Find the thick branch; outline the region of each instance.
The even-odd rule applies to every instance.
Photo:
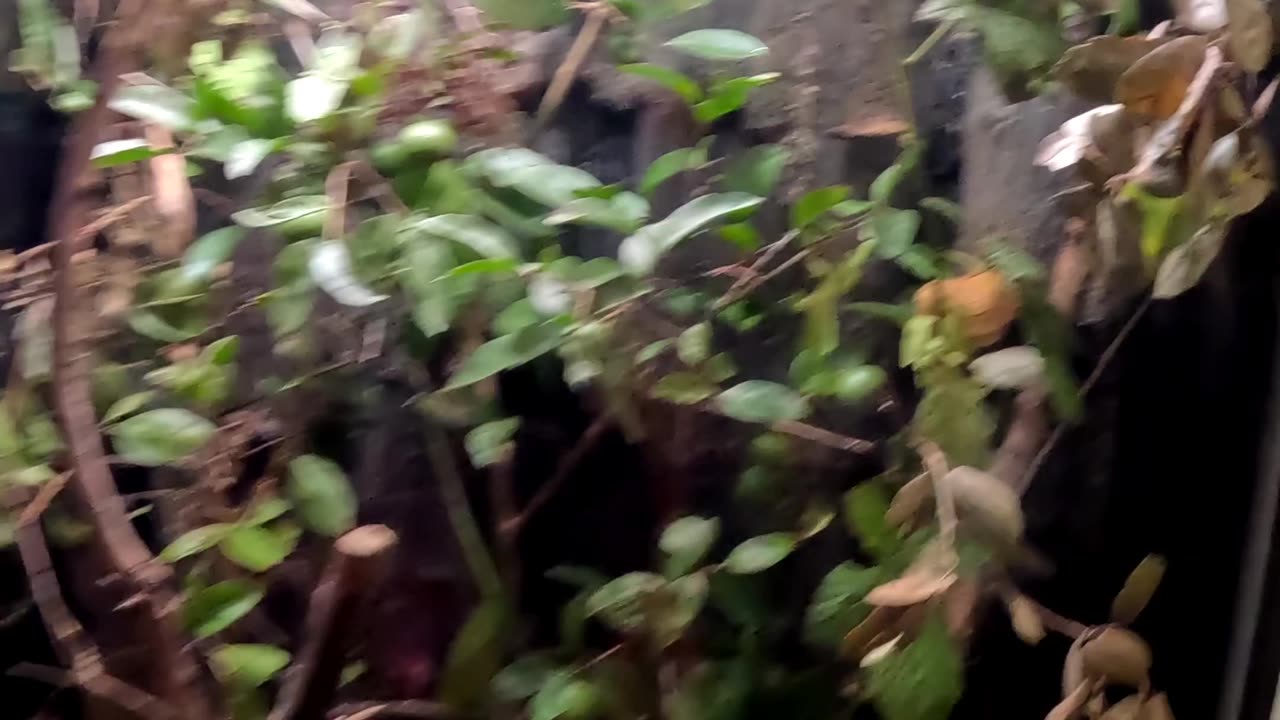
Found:
[[[397,541],[395,532],[383,525],[370,525],[357,528],[336,539],[332,557],[317,588],[312,595],[305,626],[306,642],[287,678],[268,720],[323,720],[329,707],[353,640],[359,635],[362,611],[370,591],[380,583],[391,551]]]

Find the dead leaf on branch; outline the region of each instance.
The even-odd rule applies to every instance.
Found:
[[[1263,0],[1224,0],[1228,19],[1228,35],[1227,42],[1232,57],[1242,68],[1251,73],[1258,73],[1266,66],[1271,57],[1273,42],[1273,28],[1270,15]]]
[[[1121,590],[1114,599],[1111,609],[1111,618],[1114,623],[1131,624],[1148,604],[1161,583],[1167,566],[1166,560],[1162,556],[1153,554],[1145,557],[1130,574]]]
[[[997,270],[988,270],[956,278],[932,281],[921,287],[915,295],[916,308],[920,314],[942,316],[952,312],[961,319],[967,336],[979,348],[997,341],[1016,317],[1020,306],[1018,293]]]
[[[1085,707],[1092,693],[1089,684],[1081,682],[1071,692],[1067,693],[1063,700],[1047,714],[1045,720],[1073,720],[1079,717],[1081,712]]]
[[[1029,645],[1037,645],[1046,635],[1046,630],[1039,614],[1030,600],[1019,592],[1006,599],[1006,607],[1009,614],[1012,626],[1019,638]]]
[[[921,473],[901,487],[895,494],[885,515],[885,521],[892,527],[901,528],[910,524],[924,513],[931,511],[933,499],[933,491],[932,480],[928,473]]]
[[[1199,36],[1185,36],[1164,43],[1138,60],[1120,75],[1115,86],[1114,99],[1136,115],[1150,119],[1163,120],[1173,116],[1179,109],[1206,57],[1207,40]]]
[[[1076,168],[1081,177],[1100,188],[1111,178],[1132,166],[1134,157],[1134,122],[1121,104],[1111,104],[1092,109],[1067,121],[1042,141],[1037,152],[1035,163],[1054,172]]]
[[[908,607],[921,604],[943,594],[957,581],[958,577],[955,572],[958,562],[954,550],[939,540],[934,540],[922,550],[905,573],[901,577],[876,587],[867,594],[865,601],[873,606],[884,607]]]
[[[1020,497],[1013,489],[989,473],[968,466],[962,466],[951,469],[942,480],[953,495],[961,522],[975,525],[982,531],[1002,541],[1016,543],[1022,536],[1025,526]]]
[[[1106,679],[1109,683],[1134,687],[1145,687],[1148,682],[1152,661],[1152,654],[1149,646],[1141,637],[1129,630],[1115,626],[1109,626],[1085,642],[1080,650],[1085,677]]]
[[[1225,0],[1174,0],[1177,21],[1179,25],[1196,33],[1207,34],[1220,30],[1226,26],[1228,21],[1228,14]]]
[[[1179,296],[1197,285],[1221,251],[1225,236],[1225,228],[1218,224],[1212,224],[1201,228],[1190,240],[1174,249],[1165,257],[1156,273],[1152,294],[1154,299],[1169,299]]]
[[[1054,68],[1054,75],[1075,94],[1085,99],[1109,104],[1116,95],[1117,84],[1122,75],[1144,57],[1168,41],[1132,36],[1102,35],[1067,50]]]

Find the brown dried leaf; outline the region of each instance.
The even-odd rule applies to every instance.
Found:
[[[1272,54],[1273,36],[1273,28],[1270,16],[1266,6],[1262,0],[1226,0],[1225,4],[1228,17],[1228,46],[1234,60],[1248,72],[1258,73],[1266,66]]]
[[[1140,720],[1143,709],[1143,704],[1142,697],[1138,695],[1131,695],[1124,698],[1120,701],[1109,708],[1102,716],[1101,720]]]
[[[1211,33],[1226,27],[1228,20],[1228,14],[1225,0],[1174,0],[1177,22],[1183,27],[1196,33],[1205,34]]]
[[[1167,696],[1163,693],[1158,693],[1147,700],[1143,707],[1143,712],[1141,716],[1141,720],[1175,720],[1172,710],[1169,704]]]
[[[908,524],[924,512],[932,504],[933,494],[933,487],[931,478],[928,473],[922,473],[901,487],[894,496],[885,514],[885,520],[891,527],[901,527]]]
[[[1123,587],[1115,597],[1111,607],[1111,618],[1113,622],[1121,624],[1131,624],[1147,605],[1158,588],[1166,570],[1167,564],[1163,556],[1152,554],[1146,556],[1129,575]]]
[[[859,661],[871,650],[889,638],[887,634],[894,628],[895,624],[905,613],[905,609],[889,607],[874,607],[867,617],[847,633],[842,642],[841,651],[844,656],[854,661]]]
[[[914,567],[901,577],[877,587],[867,594],[865,601],[871,605],[881,607],[908,607],[925,602],[945,592],[956,582],[957,577],[953,571],[940,574]]]
[[[1129,630],[1114,626],[1110,626],[1084,643],[1081,653],[1085,675],[1104,677],[1111,683],[1141,688],[1148,682],[1152,659],[1150,647],[1141,637]]]
[[[1117,82],[1123,74],[1145,56],[1167,41],[1135,36],[1102,35],[1068,49],[1054,69],[1055,76],[1074,93],[1082,98],[1108,104],[1116,95]]]
[[[1062,679],[1062,692],[1064,697],[1070,696],[1073,692],[1086,683],[1087,678],[1084,667],[1083,652],[1084,643],[1089,639],[1091,630],[1078,636],[1070,647],[1064,661]]]
[[[1010,616],[1012,626],[1018,636],[1029,645],[1037,645],[1047,634],[1040,616],[1031,602],[1023,595],[1019,593],[1007,599],[1006,606]]]
[[[1116,84],[1114,99],[1135,114],[1145,118],[1162,120],[1171,117],[1177,112],[1205,57],[1207,45],[1205,38],[1198,36],[1184,36],[1172,40],[1152,50],[1121,74]]]
[[[956,278],[931,281],[916,291],[915,302],[918,312],[929,315],[942,315],[953,313],[960,317],[969,338],[978,347],[989,345],[1002,337],[1009,324],[1016,318],[1020,305],[1018,294],[997,270],[988,270]]]
[[[942,479],[955,498],[957,513],[962,521],[974,523],[983,530],[989,531],[1000,539],[1015,542],[1021,537],[1025,528],[1025,523],[1019,496],[1013,489],[989,473],[968,466],[960,466],[953,469]]]
[[[1072,691],[1066,693],[1064,699],[1047,714],[1045,720],[1074,720],[1079,717],[1080,713],[1084,708],[1091,694],[1091,689],[1088,683],[1079,682]]]
[[[1209,47],[1204,53],[1204,61],[1198,69],[1192,81],[1188,86],[1176,111],[1156,129],[1151,138],[1142,148],[1136,166],[1125,176],[1138,179],[1168,171],[1179,166],[1178,155],[1191,125],[1208,94],[1208,90],[1222,65],[1221,52],[1215,47]]]
[[[944,613],[949,634],[954,639],[961,642],[972,634],[974,627],[975,610],[982,596],[982,587],[976,579],[962,577],[957,580],[944,597]]]
[[[1280,77],[1272,80],[1254,102],[1251,113],[1251,121],[1255,124],[1261,123],[1273,102],[1278,87],[1280,87]]]

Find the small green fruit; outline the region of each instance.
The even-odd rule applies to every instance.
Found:
[[[458,135],[449,122],[442,120],[422,120],[408,125],[401,129],[397,138],[406,153],[414,155],[428,155],[436,157],[443,157],[453,153],[459,142]]]
[[[846,402],[854,403],[864,401],[884,385],[887,381],[887,375],[883,369],[874,365],[864,365],[849,369],[839,373],[835,385],[835,393],[838,398]]]

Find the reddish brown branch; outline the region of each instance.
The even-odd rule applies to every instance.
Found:
[[[542,486],[526,506],[523,511],[511,519],[500,529],[501,533],[516,536],[528,522],[530,518],[556,495],[588,453],[593,449],[601,437],[613,424],[609,416],[599,416],[584,433],[572,449],[562,460],[550,480]]]
[[[362,612],[370,593],[380,582],[398,536],[383,524],[357,527],[334,541],[332,556],[318,586],[312,595],[305,626],[305,643],[294,666],[290,671],[268,720],[320,720],[325,717],[354,639],[360,634]]]
[[[172,574],[167,567],[156,562],[129,522],[125,505],[116,490],[97,427],[89,380],[93,357],[79,346],[77,312],[84,312],[74,277],[73,257],[79,249],[78,239],[85,220],[86,209],[78,189],[89,166],[90,155],[110,117],[108,101],[117,88],[135,50],[125,36],[136,31],[146,4],[143,0],[122,2],[115,24],[108,31],[94,69],[99,91],[93,107],[77,116],[66,138],[50,208],[50,242],[53,246],[54,308],[53,388],[55,405],[69,446],[73,490],[89,516],[111,570],[128,584],[128,594],[145,599],[150,616],[147,624],[157,690],[172,705],[182,707],[187,716],[198,720],[213,717],[208,701],[199,688],[197,666],[187,650],[173,611],[176,604],[166,585]]]

